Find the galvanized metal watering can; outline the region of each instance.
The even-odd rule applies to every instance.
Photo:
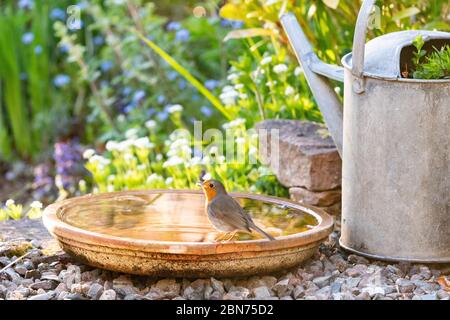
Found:
[[[427,31],[407,31],[392,33],[373,39],[366,44],[367,28],[375,0],[365,0],[358,16],[354,37],[353,52],[342,58],[343,68],[324,63],[317,57],[293,14],[287,13],[281,17],[281,21],[299,61],[332,136],[343,160],[342,189],[342,233],[340,241],[341,246],[351,251],[373,258],[388,260],[422,262],[450,262],[450,80],[422,80],[401,78],[402,67],[410,61],[414,50],[412,44],[417,35],[422,35],[428,48],[450,44],[450,33]],[[328,78],[344,82],[344,109],[341,104]]]

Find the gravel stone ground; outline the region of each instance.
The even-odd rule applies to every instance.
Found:
[[[450,300],[449,284],[449,266],[432,266],[404,263],[388,263],[377,261],[370,261],[363,257],[347,253],[338,246],[339,230],[334,231],[311,259],[299,267],[277,274],[254,276],[246,278],[204,279],[186,279],[156,278],[125,275],[80,264],[51,244],[51,237],[39,226],[39,222],[15,222],[0,223],[0,270],[6,269],[0,273],[0,300],[138,300],[179,299],[194,300],[206,299],[217,300],[242,300],[246,299],[281,300],[303,299],[312,300]],[[28,254],[9,267],[5,268],[24,253]],[[27,228],[27,233],[21,232],[21,228]],[[32,234],[31,229],[39,235]],[[17,227],[10,227],[15,223]]]

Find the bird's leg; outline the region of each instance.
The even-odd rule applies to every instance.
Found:
[[[223,241],[221,240],[227,235],[229,234],[227,233],[222,233],[218,235],[215,239],[216,243],[217,242]]]
[[[230,237],[225,241],[231,241],[234,237],[238,231],[239,230],[235,230],[235,231],[231,233],[231,237]]]

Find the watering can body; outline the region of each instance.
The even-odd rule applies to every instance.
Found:
[[[419,35],[432,44],[450,43],[450,33],[422,31],[406,31],[384,35],[365,44],[367,24],[374,4],[374,0],[365,0],[362,5],[355,32],[353,51],[342,59],[344,68],[327,65],[318,59],[293,15],[287,13],[281,19],[284,28],[302,66],[306,77],[332,136],[343,160],[342,185],[342,219],[340,244],[347,250],[373,258],[387,260],[437,263],[450,261],[450,80],[419,80],[402,78],[400,68],[404,56],[411,56],[413,40]],[[344,81],[344,109],[336,95],[328,78]]]

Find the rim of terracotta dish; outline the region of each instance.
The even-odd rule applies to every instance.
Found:
[[[321,209],[307,205],[301,204],[285,199],[277,197],[243,193],[230,193],[231,196],[238,198],[247,198],[282,205],[286,205],[295,209],[303,211],[315,217],[319,223],[314,228],[300,233],[277,237],[273,242],[265,239],[225,242],[182,242],[151,240],[143,240],[132,238],[114,236],[90,231],[73,226],[61,220],[57,214],[60,209],[71,204],[78,203],[84,199],[106,199],[120,195],[142,195],[158,193],[202,194],[202,191],[190,190],[147,190],[143,191],[128,191],[97,194],[90,194],[61,201],[46,207],[43,213],[43,223],[50,233],[57,237],[63,237],[87,244],[137,251],[179,254],[217,254],[221,253],[267,251],[283,249],[305,245],[323,240],[333,231],[334,218]]]

